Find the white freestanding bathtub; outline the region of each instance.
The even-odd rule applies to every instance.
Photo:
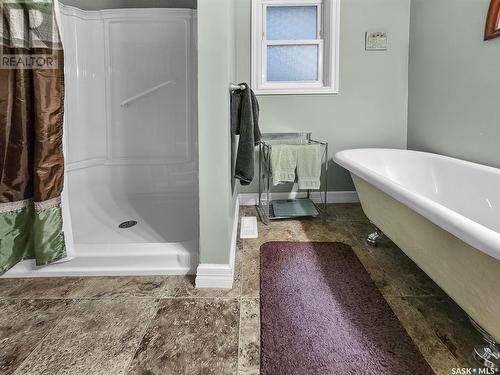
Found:
[[[496,342],[500,342],[500,170],[495,168],[429,153],[402,150],[382,149],[356,149],[338,152],[334,159],[337,163],[349,170],[352,176],[364,211],[368,218],[390,238],[458,304],[476,322],[494,338]]]

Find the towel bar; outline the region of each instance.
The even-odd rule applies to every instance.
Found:
[[[239,90],[244,90],[246,89],[245,85],[241,84],[242,85],[231,83],[230,82],[229,87],[230,91]]]

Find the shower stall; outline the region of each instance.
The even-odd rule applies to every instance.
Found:
[[[8,276],[122,275],[186,274],[195,272],[198,261],[198,193],[196,10],[190,9],[118,9],[87,11],[60,4],[60,25],[65,53],[65,142],[66,180],[63,195],[63,209],[68,256],[63,262],[38,268],[29,262],[22,262],[8,272]]]

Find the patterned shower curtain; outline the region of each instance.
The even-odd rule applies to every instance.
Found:
[[[64,236],[62,228],[61,195],[64,177],[64,166],[62,146],[64,97],[64,64],[62,47],[56,21],[53,0],[0,0],[1,21],[0,26],[0,232],[0,272],[4,272],[23,259],[35,259],[37,265],[44,265],[66,257]]]

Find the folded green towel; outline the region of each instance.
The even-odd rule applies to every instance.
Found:
[[[273,144],[271,151],[271,165],[273,181],[273,185],[277,185],[281,183],[290,182],[294,182],[296,177],[295,170],[297,170],[298,182],[299,189],[320,189],[321,165],[321,148],[320,144],[292,145]]]
[[[277,185],[281,183],[288,182],[295,182],[295,171],[297,164],[297,154],[298,150],[296,145],[272,145],[271,154],[271,166],[273,181],[273,185]]]
[[[318,144],[311,144],[307,145],[294,146],[297,148],[297,165],[298,185],[299,189],[320,189],[321,165],[321,146]]]

